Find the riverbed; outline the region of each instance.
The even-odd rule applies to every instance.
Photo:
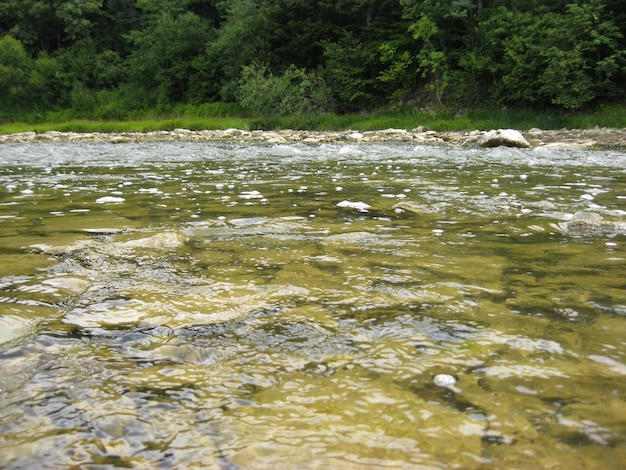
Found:
[[[524,149],[485,149],[404,143],[328,143],[154,142],[134,143],[5,143],[0,153],[0,468],[99,468],[332,469],[393,468],[619,468],[626,459],[626,152],[546,148]]]

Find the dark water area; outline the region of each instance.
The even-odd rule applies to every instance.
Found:
[[[184,143],[110,144],[38,144],[0,145],[0,468],[213,468],[217,469],[368,468],[620,468],[626,458],[626,153],[576,150],[477,149],[396,144],[324,145],[252,145]]]

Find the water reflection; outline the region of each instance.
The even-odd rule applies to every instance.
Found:
[[[50,461],[61,466],[251,468],[415,468],[450,467],[471,468],[618,467],[625,458],[624,317],[625,155],[621,153],[453,149],[399,145],[328,146],[249,146],[192,144],[98,145],[39,144],[2,146],[0,161],[0,358],[4,372],[0,382],[0,462],[4,468],[45,467]],[[432,381],[437,374],[450,374],[458,380],[453,388],[439,387]]]

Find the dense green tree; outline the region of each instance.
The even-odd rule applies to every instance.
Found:
[[[332,101],[325,83],[315,74],[291,65],[284,73],[278,76],[269,71],[268,66],[255,63],[244,67],[236,93],[236,97],[239,103],[246,109],[253,112],[268,116],[323,112],[332,108]]]
[[[8,114],[70,106],[79,113],[96,116],[127,116],[140,109],[178,104],[236,100],[257,112],[348,111],[368,110],[388,104],[427,99],[446,108],[473,106],[486,102],[573,110],[601,102],[623,100],[626,81],[626,4],[621,0],[319,0],[4,0],[0,1],[0,84],[5,92],[0,99],[0,113]]]
[[[205,60],[197,64],[197,68],[208,77],[213,77],[219,84],[219,96],[226,101],[234,100],[238,82],[244,67],[256,63],[270,64],[275,62],[275,55],[269,40],[269,32],[272,28],[262,4],[256,0],[222,0],[217,5],[222,18],[221,26],[217,32],[217,37],[207,45],[205,53]]]
[[[96,17],[91,32],[91,37],[96,43],[96,48],[98,52],[113,51],[123,57],[130,55],[132,48],[132,43],[128,41],[126,36],[132,31],[141,29],[142,21],[142,12],[136,8],[135,0],[104,0],[102,8],[100,12]]]
[[[377,98],[375,92],[380,81],[374,67],[378,62],[376,53],[371,51],[350,33],[346,33],[343,37],[335,42],[324,42],[324,65],[322,73],[332,90],[336,100],[341,104],[339,111],[356,111],[371,108]]]
[[[217,7],[218,0],[132,0],[138,10],[142,11],[147,16],[157,16],[163,13],[167,13],[173,15],[179,15],[188,12],[190,12],[206,19],[217,19],[218,14]]]
[[[142,30],[132,32],[129,37],[134,47],[128,62],[129,79],[134,87],[145,90],[152,96],[153,104],[165,105],[183,101],[188,97],[190,78],[194,73],[194,60],[205,51],[206,45],[214,35],[210,23],[193,13],[187,12],[176,15],[165,10],[151,19],[149,26]]]
[[[0,39],[0,87],[3,91],[0,95],[0,105],[3,110],[18,110],[21,104],[28,99],[28,95],[27,80],[32,68],[32,60],[26,51],[22,43],[18,40],[9,36]]]
[[[93,21],[99,13],[102,6],[102,0],[3,0],[0,4],[0,29],[20,40],[33,53],[38,50],[50,53],[78,39],[88,36],[93,25]]]
[[[9,36],[5,36],[0,41],[0,87],[3,91],[0,95],[0,112],[14,112],[23,113],[31,111],[48,109],[58,104],[63,86],[63,72],[58,62],[43,52],[36,59],[32,59],[20,41]]]
[[[404,35],[406,30],[397,0],[344,0],[340,2],[292,0],[281,0],[262,2],[251,0],[227,0],[220,4],[224,11],[224,22],[218,33],[218,40],[209,47],[214,63],[221,61],[223,65],[224,98],[233,96],[233,85],[240,76],[244,66],[256,61],[267,65],[272,73],[280,75],[291,65],[313,72],[318,71],[344,109],[360,109],[374,106],[383,101],[388,85],[378,78],[384,67],[379,58],[379,48],[382,43]]]
[[[92,39],[86,39],[76,42],[69,47],[57,52],[54,56],[64,70],[64,83],[66,89],[71,89],[76,86],[82,90],[93,90],[112,89],[127,81],[128,71],[124,60],[117,51],[109,50],[100,51],[97,42]]]
[[[555,105],[569,109],[578,108],[600,98],[619,94],[621,90],[619,84],[624,78],[624,50],[619,48],[622,34],[609,17],[603,13],[602,4],[595,0],[581,5],[569,4],[562,12],[548,11],[539,16],[534,12],[515,12],[503,7],[491,10],[477,29],[480,42],[472,51],[467,51],[462,64],[475,83],[492,84],[489,88],[493,96],[502,102],[543,105]]]
[[[404,42],[407,25],[402,18],[400,5],[397,0],[345,0],[341,2],[319,2],[320,26],[311,37],[311,43],[322,51],[322,55],[317,55],[317,62],[302,63],[306,66],[317,66],[339,105],[339,110],[353,110],[371,109],[381,104],[392,94],[390,90],[393,80],[380,79],[387,65],[381,59],[381,47],[390,43],[396,45]]]
[[[415,54],[413,58],[404,53],[396,60],[392,60],[386,75],[388,79],[395,75],[405,75],[412,70],[425,81],[425,87],[433,92],[439,104],[443,106],[450,85],[453,81],[455,72],[459,66],[461,51],[475,43],[474,27],[476,14],[484,8],[484,2],[472,0],[400,0],[404,17],[409,23],[408,30],[414,43]],[[385,51],[389,54],[389,48]]]
[[[597,0],[577,3],[565,0],[546,2],[539,0],[523,3],[507,1],[485,3],[472,0],[401,0],[405,16],[412,21],[408,29],[419,49],[415,57],[401,55],[393,61],[385,76],[389,78],[404,74],[413,67],[427,82],[427,88],[431,88],[442,105],[489,98],[502,102],[541,105],[554,105],[568,109],[579,108],[599,98],[618,94],[621,90],[618,84],[624,77],[624,52],[621,46],[622,33],[612,20],[603,13],[604,2]]]

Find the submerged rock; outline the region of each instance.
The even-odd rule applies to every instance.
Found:
[[[164,249],[173,249],[178,248],[184,245],[186,241],[186,237],[182,233],[167,231],[166,232],[158,233],[149,237],[141,238],[128,241],[119,244],[117,248],[125,248]]]
[[[557,224],[560,231],[564,233],[576,235],[626,235],[626,222],[620,221],[614,221],[604,220],[600,215],[593,213],[580,213],[575,215],[572,220]]]
[[[328,236],[322,239],[322,243],[336,243],[359,244],[370,244],[376,242],[380,240],[380,236],[369,232],[361,231],[356,232],[350,232],[337,234]]]
[[[422,204],[412,201],[401,201],[396,204],[392,207],[396,213],[408,212],[408,213],[416,215],[429,214],[444,214],[445,211],[439,209],[439,208]]]
[[[13,315],[3,315],[0,318],[0,346],[22,338],[35,334],[39,322],[25,316]]]

